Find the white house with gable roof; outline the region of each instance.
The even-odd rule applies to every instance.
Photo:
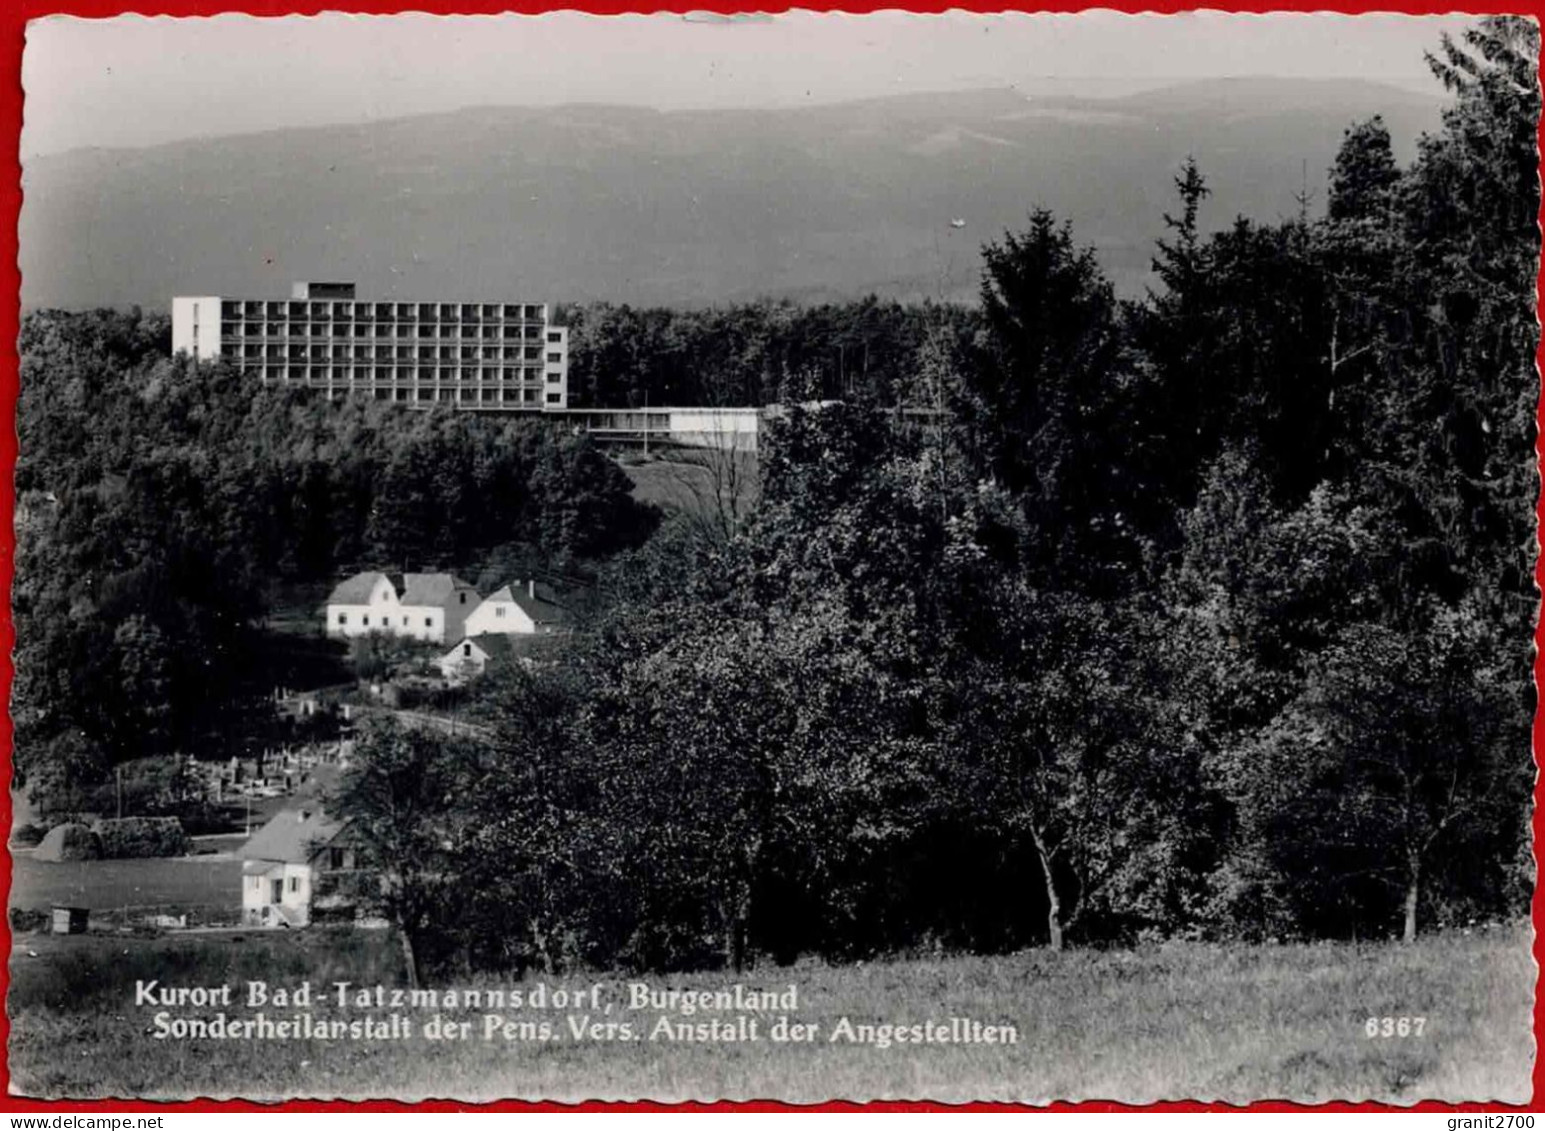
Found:
[[[243,923],[256,926],[298,927],[308,925],[319,896],[318,881],[326,874],[355,870],[357,866],[355,848],[340,838],[345,825],[316,810],[287,808],[276,815],[235,852],[243,860],[242,877]]]
[[[326,634],[348,638],[374,633],[438,643],[461,638],[468,615],[481,604],[477,590],[468,583],[449,573],[406,573],[398,581],[382,572],[362,572],[340,583],[328,598],[325,613]]]
[[[329,596],[326,606],[326,630],[328,635],[351,638],[375,632],[394,632],[392,626],[400,616],[397,588],[386,574],[378,572],[362,572],[340,583]]]
[[[525,634],[509,633],[466,637],[434,662],[449,684],[460,684],[483,675],[490,666],[518,664],[532,669],[549,665],[557,661],[564,649],[567,637],[559,633],[543,633]]]
[[[567,609],[538,594],[535,580],[529,580],[523,585],[505,585],[482,601],[466,619],[463,635],[468,638],[493,635],[527,635],[557,632],[568,627],[570,618]]]

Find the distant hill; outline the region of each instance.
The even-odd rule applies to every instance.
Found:
[[[606,105],[471,109],[395,120],[203,139],[134,150],[82,149],[27,161],[20,232],[24,306],[166,305],[172,293],[286,295],[292,278],[354,278],[370,294],[698,304],[771,295],[816,300],[862,295],[971,298],[975,293],[981,242],[1023,225],[1028,209],[1040,203],[1071,219],[1126,293],[1141,289],[1178,163],[1194,152],[1214,191],[1205,220],[1220,227],[1239,213],[1266,220],[1294,213],[1304,177],[1323,206],[1325,173],[1348,123],[1381,112],[1406,160],[1420,132],[1438,126],[1441,99],[1361,81],[1241,79],[1201,82],[1116,99],[1028,98],[1008,89],[890,98],[798,109],[666,112]]]

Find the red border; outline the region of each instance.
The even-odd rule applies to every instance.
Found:
[[[224,5],[215,0],[158,0],[137,4],[114,0],[23,0],[18,4],[0,0],[0,67],[7,79],[0,87],[0,134],[8,141],[0,171],[0,288],[12,301],[0,304],[0,497],[0,509],[8,518],[14,507],[15,411],[18,382],[19,274],[16,224],[22,200],[19,145],[23,114],[21,64],[26,21],[55,13],[101,19],[133,11],[146,15],[195,16],[234,12],[257,16],[314,15],[328,10],[377,15],[419,10],[445,14],[541,13],[565,7],[522,0],[422,0],[418,3],[255,0]],[[1450,1104],[1427,1101],[1407,1108],[1375,1103],[1334,1103],[1311,1106],[1276,1101],[1244,1106],[1179,1102],[1137,1106],[1107,1102],[1057,1103],[1042,1108],[996,1103],[953,1105],[914,1102],[832,1103],[803,1106],[770,1101],[679,1104],[591,1102],[572,1104],[502,1101],[484,1105],[439,1100],[407,1105],[396,1101],[290,1101],[276,1106],[245,1101],[40,1101],[8,1096],[0,1099],[0,1110],[22,1112],[123,1111],[135,1112],[402,1111],[450,1112],[463,1111],[561,1112],[581,1111],[884,1112],[961,1111],[1141,1112],[1261,1111],[1266,1112],[1345,1112],[1368,1111],[1472,1112],[1533,1110],[1545,1105],[1545,1065],[1536,1054],[1531,1103],[1523,1107],[1492,1103]],[[862,13],[895,8],[918,12],[1027,10],[1070,13],[1094,6],[1133,13],[1172,13],[1196,10],[1204,5],[1176,0],[1105,0],[1097,4],[1052,0],[1013,9],[980,0],[851,0],[843,5],[817,2],[802,6],[811,10]],[[1453,5],[1405,0],[1382,3],[1346,0],[1319,5],[1311,0],[1223,0],[1214,7],[1234,12],[1319,11],[1355,14],[1390,11],[1418,15],[1453,14]],[[14,529],[8,520],[0,528],[0,588],[8,597],[0,607],[0,703],[9,703],[14,635],[8,601],[14,565]],[[754,2],[738,5],[719,0],[697,0],[632,4],[615,0],[578,0],[567,7],[597,13],[771,10]],[[1524,14],[1545,21],[1545,0],[1527,0],[1519,5],[1464,4],[1464,14]],[[1537,881],[1532,907],[1536,968],[1545,967],[1541,928],[1545,921],[1545,895]],[[1535,569],[1536,586],[1545,592],[1545,498],[1543,493],[1536,502],[1538,556]],[[0,827],[9,828],[10,758],[4,757],[0,769]],[[1545,682],[1545,620],[1536,619],[1535,687]],[[1545,783],[1537,778],[1533,827],[1536,846],[1545,834]],[[1545,400],[1536,406],[1536,466],[1545,458]],[[1545,744],[1545,712],[1537,705],[1532,738],[1536,752]],[[0,711],[0,744],[8,754],[13,733],[8,712]],[[9,853],[0,874],[0,906],[9,904]],[[1535,1004],[1536,1049],[1545,1007],[1537,982]],[[0,1085],[8,1090],[10,1079],[4,1051],[0,1051]],[[8,1042],[9,1020],[0,1014],[0,1042]],[[0,995],[9,987],[8,968],[0,964]],[[1545,294],[1545,261],[1543,257],[1536,294]],[[1542,115],[1538,143],[1545,152],[1545,119]],[[1536,363],[1545,368],[1545,341],[1543,337]],[[8,921],[0,926],[9,953]],[[1542,196],[1541,225],[1545,231],[1545,200]],[[1536,310],[1545,323],[1545,301]]]

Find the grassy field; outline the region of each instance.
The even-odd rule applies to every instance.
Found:
[[[741,510],[749,509],[755,499],[757,471],[755,453],[730,454],[677,450],[666,456],[644,460],[636,455],[621,465],[633,484],[633,497],[641,502],[652,503],[667,511],[702,512],[720,505],[719,494],[733,490]],[[728,459],[736,462],[733,473],[722,463]]]
[[[241,898],[241,860],[205,857],[67,862],[37,861],[29,852],[13,852],[11,907],[44,910],[59,904],[105,911],[122,908],[173,905],[185,907],[239,906]]]
[[[313,1097],[632,1099],[909,1099],[1010,1101],[1211,1099],[1376,1100],[1406,1104],[1421,1099],[1527,1101],[1533,1050],[1530,1022],[1535,974],[1527,925],[1428,938],[1413,944],[1228,947],[1182,944],[1119,952],[1027,952],[1010,956],[887,961],[838,968],[806,961],[790,968],[763,967],[739,979],[720,973],[647,980],[654,987],[715,989],[741,981],[757,989],[799,988],[793,1021],[821,1026],[813,1042],[718,1044],[647,1039],[659,1017],[696,1023],[727,1015],[701,1012],[688,1019],[658,1007],[628,1011],[626,978],[602,976],[615,1011],[605,1019],[637,1025],[640,1040],[573,1040],[566,1019],[594,1009],[504,1010],[511,1019],[552,1022],[557,1038],[535,1041],[481,1040],[483,1009],[443,1009],[445,1018],[472,1022],[468,1040],[342,1041],[155,1040],[152,1007],[135,1007],[134,980],[156,978],[168,986],[234,985],[233,1018],[252,1017],[242,996],[244,982],[394,984],[400,969],[389,933],[346,930],[150,939],[20,936],[12,960],[10,1065],[15,1089],[34,1096]],[[854,1025],[966,1018],[1017,1029],[1015,1044],[857,1044],[828,1041],[845,1016]],[[1385,1016],[1424,1017],[1421,1037],[1367,1037],[1365,1020]],[[350,1017],[328,1002],[310,1010],[318,1018]],[[219,1010],[183,1007],[169,1012],[203,1018]],[[420,1028],[434,1011],[402,1009]],[[551,984],[590,986],[591,976]]]
[[[648,462],[624,464],[623,469],[633,484],[633,497],[641,502],[651,503],[668,511],[693,510],[701,506],[703,499],[712,497],[712,479],[706,470],[692,464],[655,460]]]

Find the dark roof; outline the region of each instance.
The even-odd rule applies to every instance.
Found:
[[[444,607],[451,604],[453,596],[459,591],[469,591],[476,595],[476,589],[464,580],[447,573],[408,573],[404,575],[403,592],[399,601],[402,605]]]
[[[483,651],[490,659],[509,658],[517,654],[517,650],[512,643],[509,634],[494,634],[476,638],[468,638],[473,645]]]
[[[333,820],[317,810],[287,808],[278,813],[235,852],[238,857],[248,860],[264,860],[303,863],[308,862],[318,849],[333,839],[343,827],[343,822]]]
[[[333,604],[365,605],[370,603],[371,595],[378,581],[386,577],[382,572],[367,571],[358,573],[338,584],[332,592],[326,603]]]
[[[540,595],[532,596],[527,589],[517,586],[505,586],[496,596],[502,595],[502,599],[512,601],[538,625],[563,625],[570,623],[571,617],[567,609]]]
[[[537,660],[550,659],[560,654],[563,637],[526,634],[486,634],[473,637],[465,637],[446,653],[446,657],[461,654],[463,645],[471,644],[483,651],[490,660],[519,658]]]

